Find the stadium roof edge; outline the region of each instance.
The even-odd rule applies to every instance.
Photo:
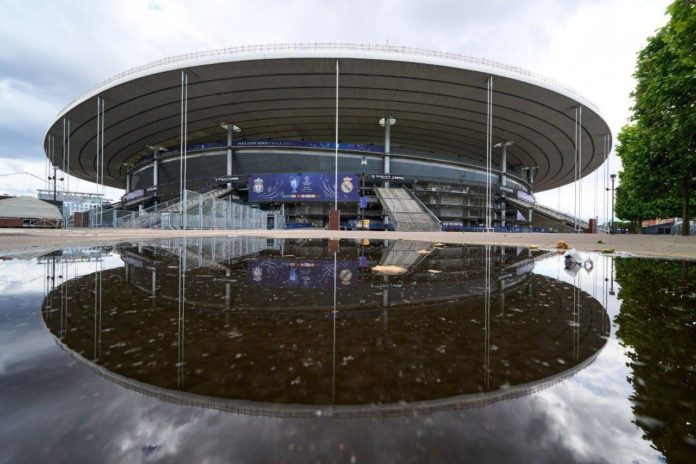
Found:
[[[135,79],[163,72],[197,66],[238,61],[247,61],[271,59],[306,58],[367,59],[409,62],[444,66],[480,72],[521,81],[547,89],[565,96],[590,109],[598,115],[602,120],[606,120],[597,106],[574,89],[546,76],[521,68],[482,58],[406,46],[342,43],[272,43],[215,49],[171,56],[123,71],[97,84],[73,100],[57,114],[56,121],[81,103],[111,88]]]

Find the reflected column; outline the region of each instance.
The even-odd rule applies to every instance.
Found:
[[[186,279],[187,253],[187,238],[183,238],[180,246],[179,261],[178,292],[178,311],[177,358],[177,387],[182,390],[184,383],[184,362],[185,324]]]
[[[99,360],[101,352],[101,337],[102,315],[102,268],[100,256],[98,255],[95,262],[94,296],[94,338],[93,359],[95,362]]]
[[[336,370],[336,334],[337,312],[337,252],[334,250],[333,278],[333,309],[332,313],[333,317],[332,360],[332,404],[335,404],[335,392]]]
[[[157,280],[157,272],[156,268],[153,268],[151,272],[151,300],[153,305],[155,305],[156,300]]]
[[[491,292],[491,245],[485,245],[485,270],[484,293],[484,321],[485,329],[484,364],[484,378],[485,391],[489,391],[490,365],[490,334],[491,330],[490,323],[490,316],[491,306],[490,302]]]
[[[580,318],[581,296],[581,291],[579,287],[579,273],[576,273],[574,277],[573,288],[573,349],[576,362],[579,358],[580,334]]]

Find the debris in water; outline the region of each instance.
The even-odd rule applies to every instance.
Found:
[[[375,272],[384,274],[389,275],[397,275],[405,273],[408,270],[400,266],[391,265],[381,266],[383,265],[378,265],[371,268]]]

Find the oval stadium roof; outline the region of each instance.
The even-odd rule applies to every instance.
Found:
[[[527,71],[481,59],[405,47],[334,44],[295,44],[241,47],[177,56],[127,71],[99,84],[66,107],[49,129],[44,145],[48,154],[48,135],[55,136],[55,163],[61,166],[62,117],[69,117],[71,130],[70,173],[94,181],[96,168],[97,95],[105,98],[105,184],[123,189],[128,168],[150,153],[147,146],[179,147],[181,103],[181,69],[188,72],[188,142],[193,143],[225,140],[225,131],[219,123],[233,123],[243,128],[240,137],[249,140],[265,139],[334,141],[336,59],[340,62],[339,135],[340,142],[382,145],[384,134],[377,121],[388,114],[398,119],[391,133],[392,155],[425,153],[450,161],[482,163],[486,157],[486,81],[490,75],[494,78],[493,113],[493,143],[514,141],[508,149],[508,165],[538,166],[534,185],[537,192],[574,181],[575,107],[582,106],[582,175],[587,175],[603,163],[605,136],[611,136],[609,127],[591,102],[559,83]],[[499,151],[494,148],[493,164],[499,163]]]

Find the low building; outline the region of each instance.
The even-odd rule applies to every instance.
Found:
[[[25,227],[48,228],[59,228],[63,227],[63,218],[61,213],[57,207],[44,201],[31,197],[25,196],[21,196],[0,200],[0,227]]]

